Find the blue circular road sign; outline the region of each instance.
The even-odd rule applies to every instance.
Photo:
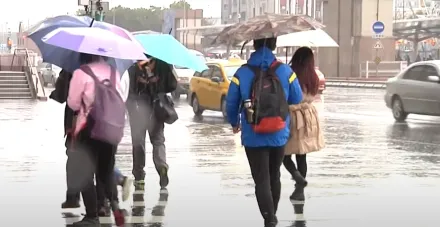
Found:
[[[385,27],[384,23],[380,21],[376,21],[373,25],[372,28],[374,32],[374,33],[378,34],[383,32],[385,28]]]

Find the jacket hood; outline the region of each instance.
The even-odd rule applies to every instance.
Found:
[[[252,66],[257,66],[265,70],[267,70],[270,66],[276,59],[275,56],[270,49],[266,47],[262,47],[251,54],[250,58],[248,59],[247,63]]]

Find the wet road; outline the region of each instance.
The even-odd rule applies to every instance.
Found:
[[[440,220],[438,205],[440,201],[440,118],[410,115],[406,124],[395,124],[390,111],[384,106],[383,91],[361,89],[329,88],[317,103],[322,113],[327,145],[325,150],[309,155],[309,185],[306,189],[306,204],[292,204],[288,198],[293,190],[294,185],[286,171],[282,169],[282,194],[278,214],[281,227],[329,227],[412,226],[437,227]],[[178,123],[166,126],[167,147],[171,181],[167,192],[160,192],[157,174],[154,169],[151,158],[147,158],[146,194],[135,193],[123,206],[130,212],[129,226],[160,226],[169,227],[192,226],[197,227],[216,226],[262,226],[262,221],[255,200],[253,184],[246,158],[238,136],[234,136],[222,119],[220,113],[207,112],[203,119],[194,120],[191,108],[183,100],[177,105],[180,116]],[[63,226],[79,219],[63,217],[60,203],[64,200],[65,184],[65,155],[62,122],[63,106],[54,102],[0,101],[0,128],[0,198],[3,210],[0,215],[5,226]],[[116,162],[124,173],[131,175],[131,157],[130,138],[127,134],[120,147]],[[112,226],[112,218],[100,218],[104,226]],[[70,211],[77,215],[83,212],[83,208]],[[151,146],[147,143],[147,149],[151,151]],[[302,210],[304,214],[294,214]]]

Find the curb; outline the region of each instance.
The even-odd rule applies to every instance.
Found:
[[[329,87],[337,87],[356,88],[375,89],[386,89],[386,83],[381,81],[326,81],[326,86]]]

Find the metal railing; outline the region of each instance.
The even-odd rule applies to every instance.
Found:
[[[46,95],[44,87],[44,83],[36,68],[32,63],[29,52],[27,48],[18,48],[14,50],[13,56],[11,64],[11,71],[12,69],[14,64],[14,60],[20,55],[24,55],[24,63],[22,66],[22,70],[25,74],[28,81],[29,87],[30,85],[31,93],[33,98],[44,97],[46,97]]]
[[[360,64],[359,68],[359,72],[360,78],[386,77],[391,77],[395,76],[404,69],[408,66],[406,61],[383,61],[378,64],[372,61],[367,61],[365,62]]]

